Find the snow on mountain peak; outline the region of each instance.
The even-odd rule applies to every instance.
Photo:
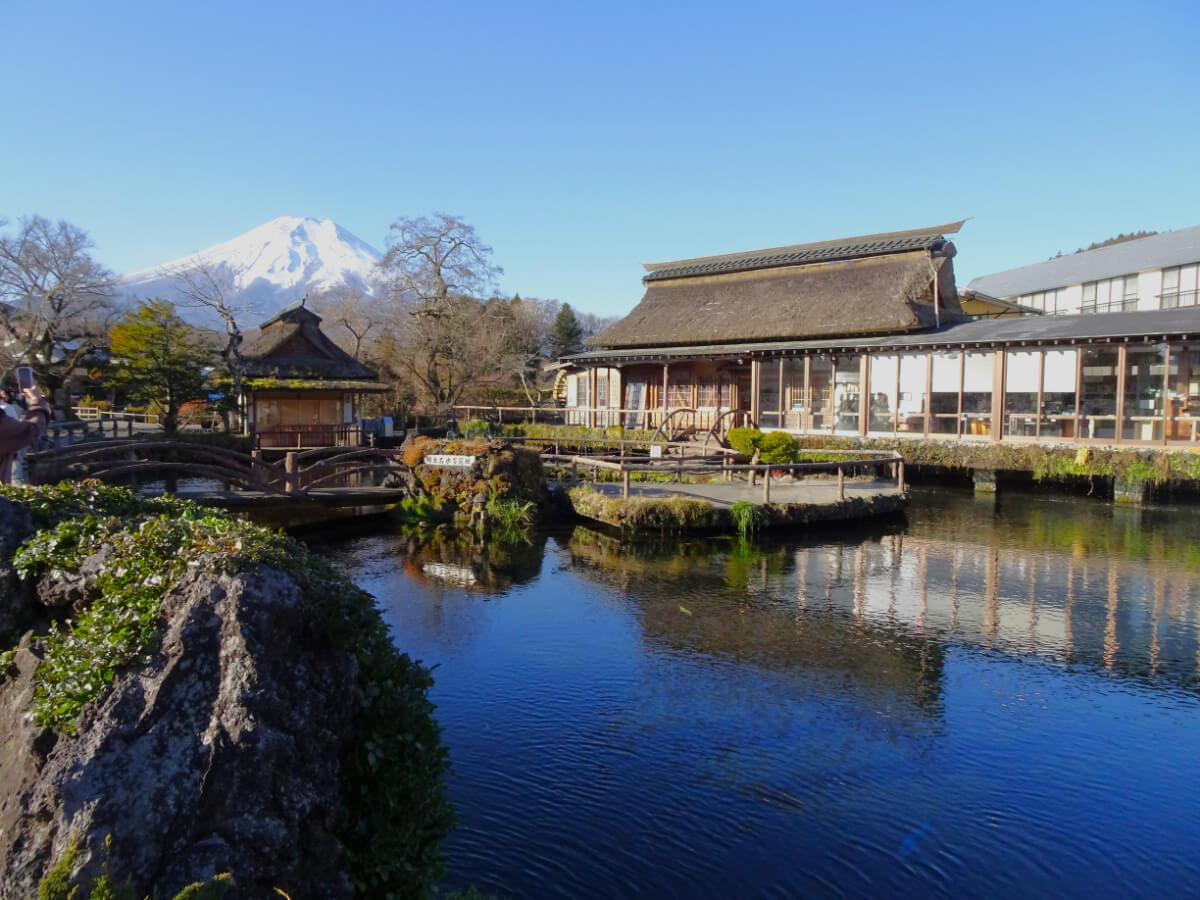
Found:
[[[231,286],[226,298],[236,305],[266,317],[307,295],[345,286],[370,294],[376,291],[378,251],[329,219],[281,216],[226,242],[164,264],[122,276],[123,293],[130,298],[158,297],[179,300],[176,273],[203,266],[224,277]]]

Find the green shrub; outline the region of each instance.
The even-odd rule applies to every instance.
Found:
[[[758,448],[764,436],[762,432],[755,428],[733,428],[728,432],[726,440],[730,447],[739,453],[746,456],[752,456],[756,448]]]
[[[795,438],[785,432],[776,431],[763,435],[758,445],[761,453],[761,462],[768,464],[782,464],[796,461],[798,450],[798,444]]]
[[[468,438],[473,438],[484,437],[489,435],[492,426],[488,421],[481,419],[472,419],[462,425],[461,430],[463,437]]]

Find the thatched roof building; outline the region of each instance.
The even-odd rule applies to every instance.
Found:
[[[595,348],[621,348],[704,344],[894,333],[929,329],[963,318],[954,281],[952,260],[956,249],[944,236],[958,232],[962,221],[940,226],[663,263],[646,264],[645,295],[635,309],[620,322],[586,341]]]
[[[260,331],[243,351],[248,386],[283,388],[292,390],[329,389],[369,392],[387,389],[379,383],[376,373],[344,351],[320,330],[321,317],[306,307],[304,299],[282,310],[260,326]]]

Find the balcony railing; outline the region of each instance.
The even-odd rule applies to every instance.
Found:
[[[338,425],[312,424],[298,425],[281,425],[268,428],[260,428],[255,431],[256,447],[268,449],[293,449],[327,447],[352,447],[361,445],[361,426],[357,423]]]
[[[1160,308],[1164,309],[1188,306],[1195,306],[1200,300],[1200,291],[1194,290],[1189,290],[1181,291],[1177,290],[1175,291],[1167,291],[1158,295],[1160,303]]]

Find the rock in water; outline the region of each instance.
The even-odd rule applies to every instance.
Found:
[[[335,829],[339,806],[339,762],[354,731],[353,712],[362,706],[356,664],[350,654],[335,648],[300,607],[300,590],[284,573],[257,565],[239,574],[192,573],[170,591],[163,605],[164,631],[161,646],[146,666],[119,671],[110,692],[81,714],[78,738],[55,738],[24,720],[34,659],[17,660],[21,673],[0,686],[0,864],[0,899],[36,896],[39,877],[79,839],[78,870],[99,875],[105,835],[112,834],[110,869],[118,881],[129,881],[152,896],[171,897],[188,884],[230,871],[236,884],[226,898],[275,896],[279,887],[294,900],[353,896]]]

